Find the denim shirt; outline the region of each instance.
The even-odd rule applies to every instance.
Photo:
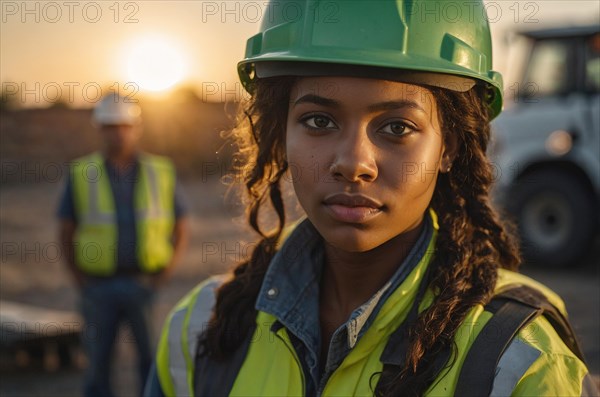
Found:
[[[286,328],[299,359],[306,378],[306,395],[321,395],[329,377],[341,363],[372,323],[386,300],[411,272],[422,258],[433,235],[433,225],[431,216],[428,211],[424,219],[424,226],[415,244],[388,282],[365,303],[353,311],[348,320],[335,331],[331,339],[326,363],[319,363],[321,343],[319,312],[319,287],[325,256],[323,239],[311,223],[307,220],[298,225],[272,260],[256,302],[256,309],[270,314],[278,318],[271,328],[274,332],[282,327]]]

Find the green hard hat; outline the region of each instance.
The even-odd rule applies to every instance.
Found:
[[[252,93],[254,79],[276,76],[362,75],[411,83],[442,87],[456,91],[467,91],[476,84],[483,84],[489,89],[485,99],[491,110],[492,119],[502,111],[502,79],[501,74],[492,70],[492,51],[490,30],[483,1],[395,0],[273,0],[266,6],[259,33],[248,39],[244,59],[237,64],[240,80],[247,91]]]

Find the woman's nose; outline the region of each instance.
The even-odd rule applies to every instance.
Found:
[[[341,133],[341,141],[336,143],[336,147],[332,148],[335,152],[335,156],[330,168],[330,173],[336,180],[343,179],[350,182],[370,182],[376,179],[378,175],[378,169],[376,159],[376,148],[367,133],[366,128],[362,127]]]

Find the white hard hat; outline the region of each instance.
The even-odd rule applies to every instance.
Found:
[[[138,125],[141,121],[141,108],[131,100],[119,95],[116,93],[110,93],[97,102],[93,112],[93,122],[99,125]]]

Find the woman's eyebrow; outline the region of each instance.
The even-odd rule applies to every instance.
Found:
[[[328,98],[313,94],[308,94],[301,97],[294,102],[294,106],[304,103],[311,103],[328,107],[340,107],[340,103],[338,101]]]
[[[411,108],[422,111],[422,112],[426,113],[425,109],[420,105],[416,102],[411,100],[398,100],[394,101],[388,101],[374,104],[369,106],[368,109],[373,112],[377,111],[388,110],[392,110],[406,108]]]
[[[397,100],[393,101],[389,101],[378,103],[368,106],[369,111],[376,112],[374,111],[391,110],[406,108],[411,108],[425,112],[424,108],[414,101],[410,100]],[[304,103],[310,103],[328,107],[337,108],[341,107],[341,103],[333,99],[328,98],[313,94],[308,94],[301,97],[294,102],[294,106]]]

